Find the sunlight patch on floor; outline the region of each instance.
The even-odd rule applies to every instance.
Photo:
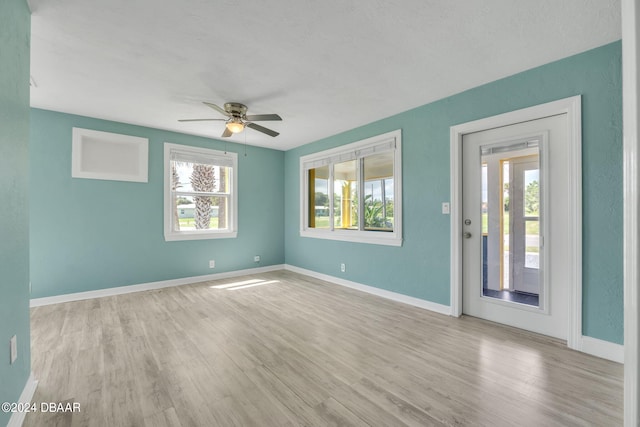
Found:
[[[217,289],[236,290],[259,286],[276,283],[280,282],[277,280],[270,280],[252,279],[248,280],[230,283],[219,285],[215,285],[209,287],[212,289]]]

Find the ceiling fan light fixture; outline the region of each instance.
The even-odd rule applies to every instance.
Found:
[[[238,118],[232,118],[226,123],[226,127],[230,132],[235,133],[239,133],[243,131],[244,127],[244,123]]]
[[[247,109],[246,105],[234,102],[225,103],[223,108],[208,102],[202,102],[207,106],[217,111],[227,118],[195,119],[180,119],[179,122],[221,121],[225,121],[225,129],[221,136],[223,138],[227,138],[235,134],[243,132],[246,126],[247,127],[275,138],[280,133],[254,123],[257,121],[282,121],[282,118],[277,114],[268,114],[246,115]]]

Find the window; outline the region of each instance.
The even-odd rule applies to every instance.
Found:
[[[166,241],[223,238],[232,238],[237,236],[237,154],[221,152],[215,150],[165,143],[164,147],[165,167],[164,177],[165,195],[165,206],[164,231]]]
[[[333,149],[301,157],[300,161],[301,181],[301,236],[368,243],[401,246],[402,242],[401,131],[397,130],[389,133]]]

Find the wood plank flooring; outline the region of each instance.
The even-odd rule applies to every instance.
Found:
[[[454,319],[283,270],[259,275],[35,308],[31,310],[33,371],[40,384],[32,402],[80,402],[80,413],[29,413],[24,426],[326,426],[455,426],[609,426],[622,425],[623,366],[573,351],[557,340],[467,317]]]

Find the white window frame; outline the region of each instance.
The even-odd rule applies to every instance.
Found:
[[[336,148],[315,153],[300,157],[300,236],[305,237],[393,246],[402,246],[402,168],[401,129],[390,132],[345,145]],[[358,229],[360,230],[348,230],[334,229],[332,224],[330,229],[321,229],[308,227],[309,210],[308,195],[309,184],[308,179],[308,171],[320,163],[328,164],[332,166],[346,159],[362,159],[372,154],[381,152],[375,150],[385,146],[389,147],[384,150],[394,151],[394,227],[392,232]],[[334,189],[330,188],[332,200]],[[361,185],[361,176],[357,182]],[[363,196],[359,196],[361,201]]]
[[[238,198],[237,189],[237,153],[224,152],[210,149],[169,143],[164,143],[164,233],[165,241],[199,240],[206,239],[237,238],[237,202]],[[187,230],[177,231],[173,230],[171,222],[173,213],[171,182],[171,151],[175,151],[193,156],[202,156],[208,158],[215,157],[224,158],[232,163],[232,170],[230,177],[228,202],[227,206],[230,211],[228,214],[228,228],[224,230],[213,229],[199,230]]]

